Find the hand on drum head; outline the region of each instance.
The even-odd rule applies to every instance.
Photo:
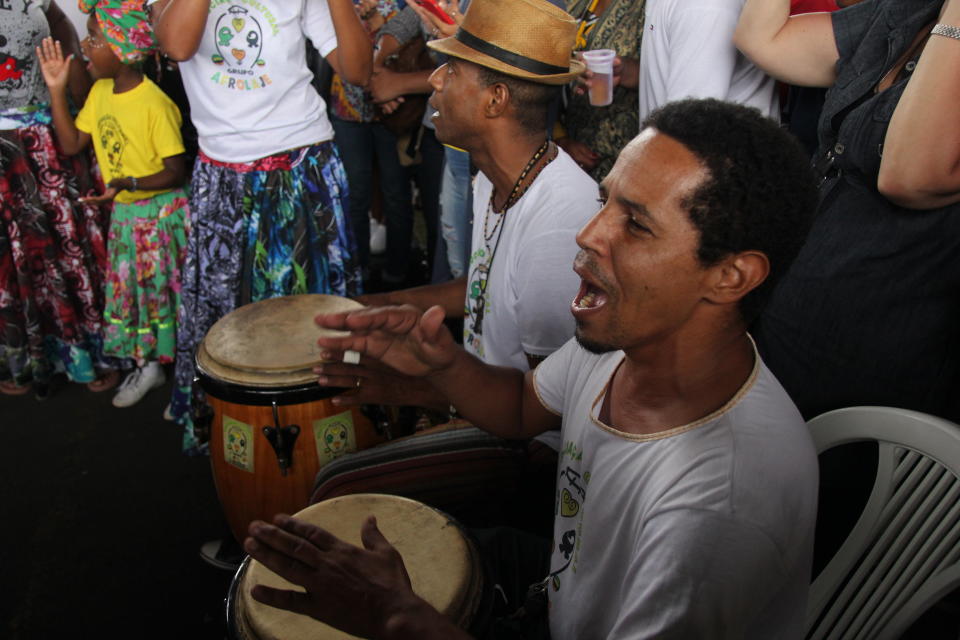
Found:
[[[365,404],[374,404],[392,406],[414,406],[445,410],[449,404],[443,395],[426,380],[402,374],[373,359],[363,357],[359,365],[342,362],[325,363],[315,368],[314,372],[320,374],[318,383],[324,386],[349,388],[354,390],[332,398],[331,401],[337,406],[357,406]]]
[[[422,313],[419,309],[409,305],[393,307],[373,307],[345,313],[317,315],[315,322],[323,328],[349,331],[351,335],[340,337],[325,336],[318,339],[318,345],[326,350],[322,355],[328,360],[336,359],[337,354],[347,350],[356,351],[375,359],[406,375],[420,377],[438,372],[450,366],[454,362],[459,348],[444,324],[444,311],[440,306],[435,306]]]
[[[305,588],[305,593],[256,585],[252,590],[253,598],[265,604],[309,616],[351,634],[366,638],[397,637],[390,631],[401,615],[409,615],[410,610],[432,609],[414,594],[401,556],[379,531],[373,515],[365,521],[361,530],[362,548],[344,542],[323,529],[285,515],[276,515],[273,525],[260,521],[251,522],[248,530],[250,535],[244,542],[244,548],[251,556],[282,577]]]

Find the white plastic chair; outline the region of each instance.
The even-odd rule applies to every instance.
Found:
[[[847,442],[878,441],[879,450],[877,477],[865,509],[848,537],[812,585],[807,615],[807,639],[897,639],[923,612],[960,584],[960,425],[915,411],[882,407],[855,407],[831,411],[808,422],[818,453]]]

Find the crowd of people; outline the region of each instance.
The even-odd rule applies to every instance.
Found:
[[[548,476],[542,493],[520,491],[530,475],[517,476],[517,499],[545,506],[541,522],[554,538],[522,543],[536,570],[528,576],[492,563],[493,580],[514,581],[492,615],[471,631],[489,638],[802,637],[817,507],[817,459],[803,420],[855,404],[897,406],[958,421],[960,236],[949,232],[960,204],[960,125],[952,110],[960,61],[960,0],[740,0],[437,0],[438,13],[404,0],[79,0],[89,17],[83,42],[53,0],[6,0],[0,12],[0,393],[46,396],[57,373],[98,393],[118,386],[113,404],[128,407],[174,374],[173,395],[164,417],[183,426],[185,452],[206,447],[195,421],[203,396],[193,388],[195,350],[213,323],[240,305],[287,294],[328,293],[360,299],[369,309],[317,317],[317,325],[351,333],[319,340],[330,363],[317,367],[318,384],[354,389],[335,404],[415,405],[468,420],[473,440],[521,442],[514,455]],[[411,590],[402,562],[371,519],[364,526],[364,548],[354,548],[305,523],[281,515],[273,524],[254,522],[244,551],[307,590],[304,594],[256,587],[254,597],[371,638],[466,638]],[[367,465],[450,450],[449,430],[339,458],[321,472],[340,489]],[[143,60],[161,55],[177,64],[200,148],[189,172],[180,106],[141,71]],[[615,50],[613,103],[594,107],[587,98],[594,81],[578,53],[599,48]],[[431,283],[410,289],[415,193],[425,221]],[[387,229],[386,256],[378,273],[370,252],[370,213],[381,209]],[[813,156],[784,129],[817,121]],[[534,607],[517,585],[541,584],[551,606]],[[815,86],[817,99],[781,101]],[[345,349],[363,353],[360,363],[342,362]],[[506,533],[496,543],[519,548],[520,538]],[[307,63],[314,50],[331,72]],[[462,335],[452,335],[450,318],[463,321]],[[405,493],[385,476],[384,492]]]

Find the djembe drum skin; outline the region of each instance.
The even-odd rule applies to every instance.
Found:
[[[315,326],[314,317],[320,313],[331,313],[362,308],[362,304],[337,296],[309,294],[270,299],[240,307],[215,323],[197,349],[196,362],[198,379],[214,412],[211,429],[210,456],[217,493],[233,535],[241,542],[252,519],[271,520],[276,513],[292,513],[306,507],[318,468],[345,453],[369,447],[387,440],[358,409],[337,408],[330,399],[346,390],[319,386],[312,368],[322,362],[316,341],[326,330]]]
[[[422,503],[397,496],[378,494],[353,494],[314,504],[293,516],[325,529],[350,544],[361,546],[360,533],[362,523],[371,514],[376,516],[378,528],[401,555],[415,592],[461,628],[468,629],[479,608],[484,588],[484,578],[481,560],[475,546],[465,532],[452,518]],[[247,557],[233,580],[227,602],[228,626],[234,640],[278,640],[282,639],[343,640],[356,638],[307,616],[271,607],[255,600],[251,594],[252,587],[259,584],[281,589],[303,589],[286,581],[255,560]]]

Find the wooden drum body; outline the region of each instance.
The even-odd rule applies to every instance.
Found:
[[[294,516],[326,529],[346,542],[361,546],[360,531],[363,521],[371,514],[376,516],[378,527],[389,542],[395,546],[403,559],[414,591],[464,630],[468,628],[478,610],[484,586],[482,565],[476,548],[458,524],[446,515],[420,502],[396,496],[375,494],[352,494],[312,505]],[[231,586],[227,604],[228,625],[234,640],[314,639],[319,640],[346,640],[354,637],[306,616],[267,606],[253,599],[250,591],[257,584],[286,589],[303,590],[278,576],[257,561],[247,558],[241,566]]]
[[[210,455],[217,492],[233,535],[242,542],[250,522],[255,519],[270,521],[276,513],[294,513],[307,506],[317,471],[327,462],[348,452],[369,447],[386,440],[359,410],[336,407],[330,399],[345,390],[318,386],[312,368],[321,362],[315,341],[323,331],[313,324],[314,315],[362,307],[358,303],[333,296],[315,294],[271,299],[241,307],[214,324],[197,351],[196,362],[199,381],[214,412],[210,442]]]

